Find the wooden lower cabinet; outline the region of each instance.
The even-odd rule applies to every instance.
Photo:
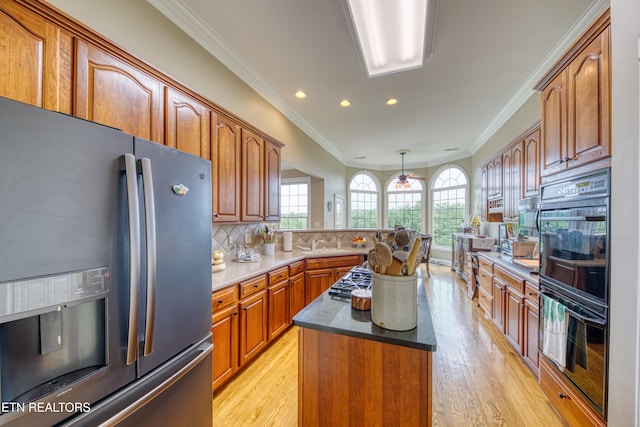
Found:
[[[211,330],[213,337],[213,370],[212,387],[214,391],[218,389],[230,379],[234,375],[238,368],[238,309],[236,304],[212,316],[212,326]]]
[[[522,353],[522,327],[523,323],[522,316],[522,311],[524,296],[512,288],[508,286],[506,287],[505,302],[505,321],[504,330],[506,338],[518,353]]]
[[[267,333],[267,326],[268,322],[267,313],[267,292],[263,290],[245,299],[240,301],[240,357],[240,367],[255,357],[266,346],[268,338]]]
[[[298,425],[307,427],[344,426],[432,426],[432,352],[306,328],[300,328],[298,349]]]
[[[539,343],[539,310],[538,305],[533,303],[529,300],[525,299],[523,307],[523,312],[522,316],[523,320],[523,328],[522,355],[524,360],[536,375],[538,375],[539,359],[538,347]]]
[[[305,306],[305,275],[303,271],[289,278],[289,286],[290,308],[290,320]]]
[[[493,321],[500,331],[504,333],[505,319],[505,309],[506,289],[506,285],[499,277],[493,276],[493,293],[492,316]]]
[[[607,425],[582,399],[579,395],[554,369],[546,359],[543,356],[540,360],[540,369],[539,384],[543,391],[550,401],[553,406],[560,414],[567,424],[572,427],[588,427],[592,426],[603,427]]]
[[[334,268],[326,268],[322,269],[307,270],[305,273],[305,302],[308,304],[319,296],[335,282],[334,275]]]
[[[269,286],[268,293],[268,340],[270,341],[285,331],[291,323],[290,308],[290,290],[288,278],[272,286]]]

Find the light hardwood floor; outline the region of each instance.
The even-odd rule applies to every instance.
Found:
[[[433,356],[433,426],[543,426],[548,427],[565,425],[554,412],[538,385],[535,377],[489,320],[485,319],[480,309],[466,297],[464,282],[446,266],[430,265],[431,278],[427,278],[427,292],[439,347]],[[297,327],[292,327],[213,398],[213,426],[266,426],[290,427],[297,426]]]

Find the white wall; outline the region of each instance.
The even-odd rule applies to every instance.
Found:
[[[611,298],[611,329],[609,372],[609,426],[640,426],[638,416],[639,406],[638,383],[640,354],[638,350],[640,331],[638,323],[639,307],[638,299],[639,273],[639,196],[640,190],[638,169],[639,163],[639,85],[638,40],[640,36],[640,2],[636,0],[611,0],[612,42],[612,142],[613,146],[612,167],[612,203]]]

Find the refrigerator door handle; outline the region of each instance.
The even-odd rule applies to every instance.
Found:
[[[130,293],[129,318],[126,361],[127,365],[133,364],[136,360],[138,356],[138,324],[140,272],[140,231],[139,202],[137,182],[136,160],[134,154],[125,154],[124,158],[128,207],[129,231],[129,239],[130,275],[129,279]]]
[[[143,189],[145,213],[146,229],[147,265],[147,282],[146,286],[147,290],[146,320],[144,350],[144,356],[148,356],[153,352],[155,321],[156,276],[156,263],[157,259],[156,240],[155,205],[153,186],[153,179],[150,158],[143,158],[140,160],[143,183]]]

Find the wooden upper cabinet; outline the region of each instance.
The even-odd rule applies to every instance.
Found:
[[[513,194],[512,189],[512,175],[511,170],[513,165],[512,154],[511,149],[506,150],[501,157],[502,159],[502,185],[504,190],[503,193],[503,205],[504,209],[503,214],[504,219],[508,219],[512,218],[513,214],[511,208],[513,204],[512,198]]]
[[[505,209],[509,209],[510,217],[514,219],[518,219],[518,208],[520,199],[523,197],[523,171],[524,153],[523,142],[517,142],[511,149],[511,167],[509,171],[510,179],[510,185],[509,190],[505,189]],[[508,190],[510,203],[506,204],[507,192]]]
[[[119,129],[132,135],[163,144],[163,83],[125,62],[82,40],[77,41],[76,56],[75,115],[79,117]]]
[[[281,147],[275,143],[265,140],[265,194],[264,198],[265,204],[265,219],[268,221],[276,221],[280,219],[280,198],[281,176]]]
[[[3,2],[0,6],[0,71],[0,96],[36,106],[68,114],[72,113],[71,83],[72,69],[72,37],[45,19],[31,12],[14,2]]]
[[[575,167],[610,155],[610,83],[609,50],[610,30],[607,28],[582,51],[571,63],[568,68],[568,163],[567,167]]]
[[[538,127],[530,134],[526,136],[524,140],[523,187],[523,193],[524,197],[528,197],[538,195],[540,179],[539,175],[540,159],[539,154],[540,128]]]
[[[610,59],[610,39],[609,10],[607,9],[534,88],[541,90],[542,99],[540,160],[540,174],[543,180],[553,174],[599,161],[593,168],[605,167],[610,163],[611,147],[611,127],[610,110],[611,106]]]
[[[540,176],[544,177],[562,170],[566,167],[565,162],[568,157],[567,152],[566,117],[567,92],[566,83],[566,72],[562,72],[542,91],[542,113],[541,124],[542,134],[541,157],[541,163]]]
[[[210,160],[211,111],[208,107],[177,91],[168,87],[165,90],[165,117],[166,123],[165,144],[170,147]]]
[[[216,115],[216,126],[211,145],[212,175],[212,210],[214,222],[236,222],[240,220],[241,164],[241,133],[240,126],[232,120],[222,115]]]
[[[264,140],[252,132],[246,129],[242,129],[242,191],[241,214],[241,221],[264,221],[264,158],[265,154],[264,147]]]

